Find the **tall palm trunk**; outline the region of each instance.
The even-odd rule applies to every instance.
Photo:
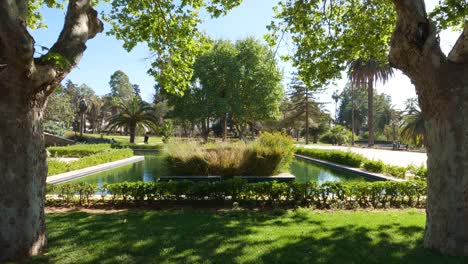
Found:
[[[370,78],[368,84],[368,133],[368,146],[371,147],[374,145],[374,128],[373,105],[373,98],[374,98],[373,94],[374,90],[373,85],[373,78]]]
[[[130,143],[133,144],[135,143],[136,128],[136,124],[130,124],[129,128],[130,132],[129,130],[130,134]]]

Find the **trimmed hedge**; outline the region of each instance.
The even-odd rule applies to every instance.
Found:
[[[89,156],[103,152],[111,149],[111,144],[76,144],[78,145],[73,145],[61,147],[51,147],[47,148],[47,149],[52,157],[77,157],[79,158]]]
[[[149,204],[160,201],[232,201],[244,203],[260,202],[265,203],[279,203],[292,206],[313,206],[317,208],[330,208],[353,209],[359,208],[418,207],[424,207],[427,186],[425,181],[417,181],[395,182],[391,181],[381,182],[367,182],[351,183],[329,182],[319,185],[315,182],[301,183],[295,182],[285,183],[271,182],[249,183],[241,179],[232,179],[218,182],[203,182],[181,181],[157,182],[127,182],[111,184],[104,184],[101,189],[95,185],[86,183],[49,185],[46,193],[58,195],[59,199],[53,201],[63,204],[89,203],[93,198],[95,203],[100,201],[93,194],[99,192],[110,195],[111,199],[106,199],[102,196],[101,202],[116,205]]]
[[[316,149],[300,148],[296,148],[296,154],[327,161],[347,166],[359,168],[366,159],[365,157],[359,154],[354,153],[350,151],[326,150]]]
[[[148,144],[139,144],[121,143],[115,143],[111,145],[111,148],[116,149],[130,148],[131,149],[146,149],[144,150],[150,149],[161,150],[165,147],[164,146],[163,144],[152,144],[154,145]]]
[[[117,150],[110,150],[103,152],[98,153],[93,155],[84,157],[76,161],[70,162],[63,162],[55,160],[48,160],[48,176],[54,175],[93,166],[106,163],[123,159],[128,158],[133,156],[133,150],[129,149],[121,149]]]
[[[367,171],[377,173],[382,173],[399,178],[406,178],[406,174],[408,173],[421,178],[427,178],[427,168],[423,165],[418,167],[414,165],[409,165],[406,167],[401,166],[384,164],[381,160],[370,160],[359,154],[354,153],[350,151],[328,150],[301,148],[296,148],[296,154],[327,161],[338,164],[356,168],[362,168]]]

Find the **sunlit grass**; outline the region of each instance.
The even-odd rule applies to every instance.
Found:
[[[407,211],[354,212],[348,211],[323,212],[302,209],[297,211],[276,211],[268,213],[256,212],[223,212],[176,211],[168,212],[142,211],[132,211],[108,214],[67,213],[47,215],[49,241],[47,253],[42,257],[34,259],[32,263],[223,263],[467,263],[468,259],[464,258],[446,257],[430,252],[422,247],[425,217],[423,212],[411,210]]]

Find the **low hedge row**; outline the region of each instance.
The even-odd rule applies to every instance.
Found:
[[[218,182],[203,182],[181,181],[157,182],[127,182],[111,184],[105,184],[100,189],[95,185],[85,183],[52,185],[48,185],[48,194],[56,194],[59,199],[54,201],[64,204],[87,203],[91,201],[123,205],[150,203],[160,201],[229,201],[245,203],[250,202],[274,202],[288,205],[313,206],[317,208],[330,208],[353,209],[357,208],[424,207],[427,186],[425,181],[387,182],[367,182],[351,183],[327,182],[319,185],[315,182],[301,183],[295,182],[285,183],[271,182],[249,183],[241,179],[231,179]],[[102,199],[97,198],[93,194],[102,192]],[[111,195],[111,199],[104,199],[105,194]]]
[[[131,149],[152,149],[161,150],[165,147],[164,146],[163,144],[152,144],[154,145],[146,144],[139,144],[121,143],[115,143],[111,145],[111,148],[116,149],[130,148]]]
[[[133,150],[129,149],[119,149],[115,150],[110,150],[92,155],[84,157],[76,161],[70,162],[64,162],[56,160],[48,160],[48,176],[54,175],[84,168],[106,163],[122,159],[128,158],[133,156]]]
[[[328,150],[315,149],[297,148],[296,150],[296,154],[327,161],[334,163],[356,168],[362,168],[365,170],[370,172],[381,173],[400,178],[405,178],[408,171],[415,176],[423,178],[427,178],[427,170],[424,165],[418,166],[410,165],[406,167],[393,165],[388,165],[379,160],[370,160],[359,154],[354,153],[350,151]]]
[[[55,157],[79,157],[79,158],[88,156],[103,152],[109,150],[112,146],[109,144],[78,144],[74,145],[59,147],[50,147],[47,149],[50,154],[50,156]]]
[[[303,148],[296,148],[296,154],[319,159],[347,166],[359,168],[366,159],[365,157],[359,154],[348,151],[328,150],[315,149]]]

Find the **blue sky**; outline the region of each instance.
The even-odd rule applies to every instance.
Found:
[[[67,78],[78,84],[85,83],[91,87],[100,95],[108,93],[110,89],[108,84],[111,74],[117,70],[122,70],[128,74],[132,83],[139,84],[142,91],[142,96],[147,100],[152,99],[154,81],[153,77],[149,76],[146,72],[150,65],[150,61],[146,59],[150,54],[145,44],[139,44],[130,54],[122,48],[122,42],[104,34],[100,34],[87,43],[87,49],[78,67],[71,72]],[[225,17],[213,20],[207,16],[202,17],[205,21],[200,28],[213,38],[223,38],[234,40],[254,35],[261,40],[267,31],[266,25],[270,23],[273,16],[273,7],[278,0],[244,0],[243,4],[231,12]],[[40,29],[32,32],[37,45],[49,47],[55,42],[63,25],[65,10],[53,9],[45,9],[43,14],[48,25],[48,29]],[[398,73],[385,85],[377,85],[378,92],[382,92],[392,95],[393,103],[398,107],[402,107],[405,99],[416,96],[414,87],[404,75]],[[443,50],[448,53],[459,33],[446,31],[441,33],[441,42]],[[316,96],[323,102],[331,102],[331,95],[334,90],[342,90],[346,82],[345,78],[336,82],[336,86],[328,87],[327,92]],[[289,63],[279,62],[280,68],[284,71],[286,78],[293,69]],[[427,0],[427,9],[431,10],[438,0]],[[285,53],[292,48],[285,42],[279,53]],[[334,115],[334,104],[328,104],[327,108]],[[40,48],[35,49],[40,53]]]

